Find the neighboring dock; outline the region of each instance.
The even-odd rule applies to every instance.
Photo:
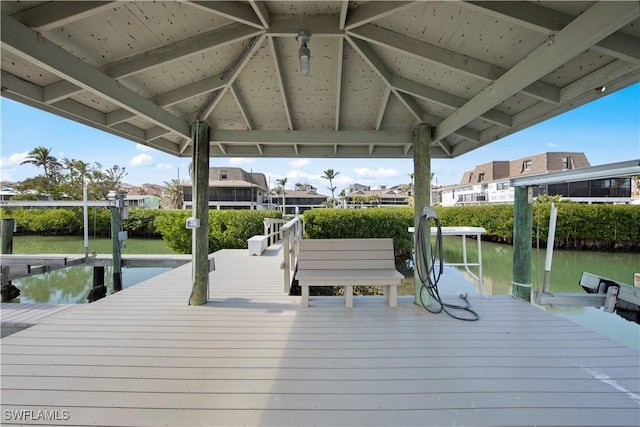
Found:
[[[309,308],[301,308],[298,297],[283,295],[280,247],[271,247],[262,257],[249,257],[246,250],[225,250],[215,253],[216,270],[210,274],[210,302],[202,306],[186,306],[191,289],[191,265],[184,265],[94,303],[74,306],[45,318],[36,326],[2,339],[2,408],[4,425],[28,423],[16,417],[45,412],[69,415],[55,424],[130,426],[330,425],[335,426],[428,425],[604,425],[637,426],[640,415],[640,353],[566,320],[507,296],[470,299],[482,318],[477,322],[462,322],[443,315],[432,315],[412,304],[412,298],[399,298],[397,309],[388,307],[381,296],[354,297],[354,309],[345,308],[342,297],[314,297]]]

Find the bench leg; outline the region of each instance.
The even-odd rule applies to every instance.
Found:
[[[352,308],[353,306],[353,285],[345,285],[344,293],[345,295],[345,303],[346,307]]]
[[[389,306],[392,307],[397,307],[397,286],[385,285],[384,288],[385,299]]]
[[[301,303],[302,307],[308,307],[309,305],[309,286],[301,286]]]

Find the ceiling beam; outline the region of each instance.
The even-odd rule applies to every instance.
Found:
[[[47,2],[43,4],[23,10],[10,16],[26,26],[41,32],[52,30],[61,26],[68,25],[104,11],[118,6],[116,1],[68,1],[64,2]]]
[[[499,66],[488,63],[439,47],[423,41],[372,25],[366,25],[348,32],[349,35],[392,50],[404,54],[408,54],[419,59],[427,61],[487,82],[493,82],[507,71]],[[559,90],[555,86],[540,82],[535,82],[522,90],[525,94],[546,102],[558,104]]]
[[[412,1],[371,1],[350,10],[347,17],[345,29],[349,30],[355,27],[369,23],[373,21],[381,19],[403,9],[411,6],[416,2]]]
[[[391,87],[385,84],[384,91],[382,96],[374,128],[376,131],[381,129],[382,123],[387,107],[391,92]]]
[[[434,140],[443,139],[498,104],[517,93],[524,87],[554,70],[570,59],[583,52],[603,38],[640,16],[640,5],[636,2],[598,2],[555,35],[550,36],[548,42],[539,47],[468,102],[464,106],[442,121],[435,129]]]
[[[98,69],[113,79],[120,79],[185,57],[200,52],[257,36],[265,32],[240,24],[233,24],[163,46],[102,66]],[[64,81],[51,84],[45,88],[45,102],[55,102],[81,92],[82,88]]]
[[[393,74],[391,82],[392,86],[397,90],[451,109],[457,109],[463,106],[468,100],[448,93],[440,90]],[[492,109],[481,115],[480,118],[501,126],[507,128],[511,127],[512,119],[510,115],[494,109]]]
[[[252,39],[226,71],[225,77],[227,78],[228,82],[224,88],[220,89],[220,93],[215,94],[208,104],[204,107],[199,115],[200,120],[206,121],[229,88],[235,81],[253,55],[263,43],[266,37],[267,36],[263,33],[256,38]]]
[[[279,37],[296,37],[301,30],[308,31],[314,37],[342,37],[344,32],[339,27],[339,15],[271,15],[271,25],[267,32],[268,36]]]
[[[174,89],[148,99],[153,103],[163,108],[186,100],[193,97],[198,96],[224,88],[228,83],[229,76],[224,73],[206,78],[179,88]],[[109,126],[132,119],[136,116],[129,111],[124,109],[118,109],[107,114],[107,123]]]
[[[292,145],[272,145],[263,147],[261,155],[255,145],[225,145],[225,152],[223,153],[217,144],[210,145],[211,157],[251,157],[280,158],[285,157],[290,158],[294,157],[301,158],[326,158],[330,157],[355,159],[370,158],[382,159],[401,158],[412,158],[412,149],[405,153],[405,146],[398,145],[390,146],[384,146],[376,145],[375,149],[370,155],[368,146],[336,145],[309,145],[299,146],[297,154]],[[431,158],[450,158],[438,147],[431,147]],[[188,150],[185,155],[190,151]]]
[[[293,125],[291,111],[287,93],[285,88],[283,75],[281,61],[276,48],[275,43],[276,43],[273,37],[268,37],[268,42],[273,60],[274,59],[275,75],[282,98],[285,115],[287,122],[289,130],[294,130]]]
[[[1,77],[2,81],[2,96],[48,112],[83,124],[151,147],[173,155],[178,155],[177,144],[160,137],[152,141],[145,139],[145,131],[132,125],[125,127],[106,127],[106,115],[102,112],[70,99],[63,100],[54,104],[46,104],[42,103],[43,95],[43,88],[39,86],[21,79],[12,74],[2,71]]]
[[[189,1],[188,4],[203,11],[213,13],[219,16],[260,29],[264,29],[262,22],[256,14],[252,6],[238,1]]]
[[[473,1],[460,3],[464,6],[488,15],[499,18],[543,34],[550,35],[560,30],[571,22],[575,17],[529,2]],[[603,39],[590,48],[593,50],[640,66],[640,39],[620,32],[616,32]]]
[[[605,88],[605,93],[608,84],[625,75],[630,74],[640,69],[640,65],[636,65],[630,64],[622,60],[617,60],[584,77],[562,88],[560,94],[560,99],[563,104],[567,103],[580,96],[586,93],[594,91],[599,91],[601,87]]]
[[[341,100],[342,86],[343,63],[344,47],[344,41],[342,37],[338,41],[337,57],[336,74],[336,92],[335,96],[336,100],[335,105],[335,122],[334,129],[339,131],[340,127],[340,118],[342,99]]]
[[[235,99],[240,112],[244,119],[247,127],[247,129],[254,129],[253,123],[249,115],[245,104],[241,97],[237,87],[237,85],[234,81],[230,86],[229,90]]]
[[[357,38],[347,37],[348,41],[355,51],[359,53],[364,60],[381,79],[383,82],[415,118],[417,122],[425,122],[435,127],[442,119],[431,115],[425,114],[422,110],[420,106],[416,104],[414,100],[404,93],[397,90],[392,83],[393,75],[380,58],[374,51],[368,43]],[[456,132],[460,137],[467,138],[472,135],[476,135],[479,137],[478,133],[467,128],[465,132]]]
[[[339,23],[339,28],[340,30],[344,30],[345,28],[348,10],[349,10],[349,0],[342,0],[340,4]]]
[[[85,89],[119,106],[135,113],[159,126],[169,129],[180,135],[190,137],[190,132],[188,124],[129,89],[121,85],[103,73],[84,62],[7,15],[2,14],[1,23],[1,38],[4,50],[33,62],[44,69]]]
[[[264,147],[272,145],[295,144],[300,146],[313,145],[324,145],[331,146],[335,144],[342,145],[356,145],[368,147],[370,144],[391,146],[396,145],[403,147],[406,143],[412,143],[412,133],[408,131],[304,131],[279,131],[210,129],[210,135],[211,143],[220,143],[232,145],[237,144],[245,144],[249,145],[260,144]]]
[[[258,0],[249,0],[249,2],[254,11],[254,12],[260,21],[263,27],[267,29],[270,27],[270,13],[264,1]]]

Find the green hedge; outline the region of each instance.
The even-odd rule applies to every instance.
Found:
[[[336,238],[393,238],[395,249],[409,249],[411,245],[411,236],[407,229],[413,225],[413,210],[409,208],[371,208],[369,209],[315,209],[306,211],[303,216],[305,228],[305,238],[317,239]]]
[[[557,204],[558,214],[555,242],[558,248],[640,250],[640,205],[583,204],[562,202]],[[410,237],[406,227],[413,225],[413,208],[372,208],[349,210],[317,209],[305,212],[304,217],[306,238],[339,238],[384,237],[393,238],[395,250],[406,250],[410,244]],[[436,211],[443,226],[483,226],[488,232],[482,239],[501,242],[511,243],[513,234],[513,205],[485,205],[484,206],[438,207]],[[532,239],[534,244],[538,235],[542,243],[546,245],[550,207],[550,203],[534,203]]]
[[[209,253],[222,249],[240,249],[247,248],[247,239],[255,235],[262,235],[264,231],[263,222],[264,218],[281,218],[281,212],[259,210],[255,211],[245,210],[211,210],[209,214]],[[191,215],[191,211],[179,210],[181,211],[163,211],[155,220],[156,229],[160,232],[168,247],[179,253],[191,253],[192,245],[191,240],[192,232],[185,228],[186,219]]]
[[[7,208],[0,210],[0,217],[16,219],[17,233],[28,234],[80,235],[83,230],[83,209],[76,207],[71,208]],[[128,209],[129,218],[123,221],[123,229],[128,231],[129,237],[161,237],[155,226],[155,218],[162,214],[162,210],[144,209]],[[88,208],[88,222],[90,234],[100,236],[110,236],[111,224],[110,212],[108,208]]]
[[[590,205],[567,202],[556,203],[558,210],[556,235],[556,247],[563,248],[640,250],[640,206],[603,204]],[[378,208],[347,210],[337,209],[316,209],[305,212],[304,217],[306,233],[309,238],[393,237],[396,250],[409,250],[411,240],[406,228],[413,225],[413,208]],[[123,222],[124,229],[128,231],[130,237],[163,237],[171,248],[182,253],[189,253],[191,249],[191,234],[184,226],[186,218],[192,213],[185,210],[175,211],[140,209],[130,209],[128,219]],[[435,208],[443,226],[480,226],[487,229],[486,240],[511,243],[513,230],[513,205],[485,205],[483,206],[441,207]],[[83,226],[82,208],[42,208],[38,209],[12,208],[0,208],[0,218],[15,218],[17,224],[17,232],[25,234],[81,234]],[[217,250],[223,248],[244,248],[248,237],[262,233],[262,222],[264,217],[280,217],[281,213],[273,211],[210,211],[210,249]],[[92,235],[110,236],[110,211],[105,208],[89,208],[89,230]],[[546,243],[550,207],[550,203],[535,203],[532,236],[534,240],[538,234],[542,243]]]

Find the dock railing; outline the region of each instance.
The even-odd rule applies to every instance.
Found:
[[[277,218],[265,218],[263,222],[264,226],[264,236],[267,236],[268,239],[267,246],[270,246],[275,243],[283,239],[281,228],[286,222],[286,220]]]
[[[282,265],[284,272],[284,292],[288,295],[294,278],[299,252],[299,243],[302,238],[303,232],[302,222],[300,218],[296,217],[288,222],[280,229],[282,233],[283,261]]]

